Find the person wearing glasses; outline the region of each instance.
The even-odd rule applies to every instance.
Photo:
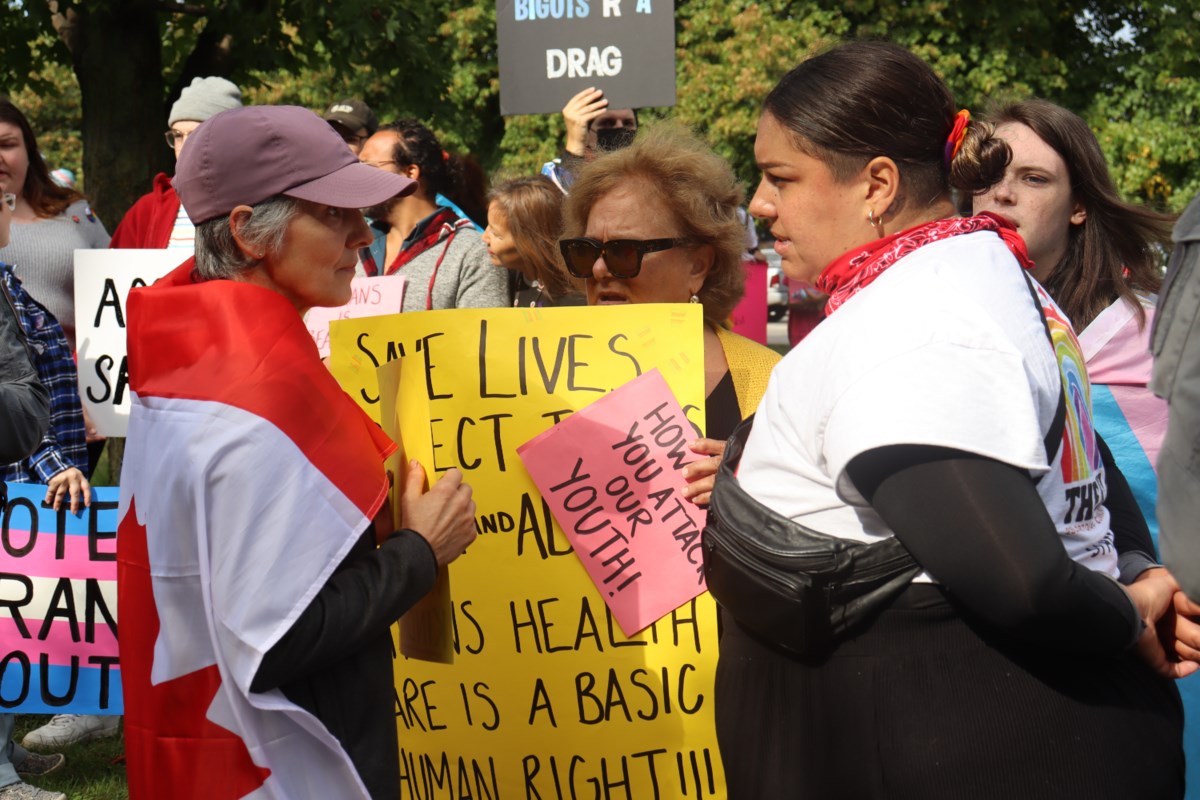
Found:
[[[91,488],[86,476],[88,457],[82,406],[78,390],[78,378],[73,353],[60,324],[46,308],[31,296],[9,265],[0,260],[0,284],[7,295],[22,331],[29,343],[39,380],[50,395],[51,424],[34,451],[26,457],[6,464],[0,463],[0,480],[17,483],[36,483],[48,485],[45,501],[57,511],[67,502],[72,515],[91,504]],[[10,216],[16,205],[16,194],[3,191],[0,195],[0,212]]]
[[[0,285],[0,461],[25,459],[41,443],[49,428],[51,409],[48,392],[39,380],[34,347],[30,346],[21,317],[11,296]],[[39,777],[58,770],[66,760],[62,753],[44,754],[28,753],[10,738],[17,715],[0,713],[0,800],[65,800],[65,794],[41,789],[24,782],[25,778]],[[4,181],[0,179],[0,248],[7,243],[17,196],[9,191]],[[11,277],[11,269],[0,261],[0,271]]]
[[[38,366],[44,380],[51,372],[55,421],[34,456],[6,469],[5,479],[44,482],[52,486],[47,499],[68,497],[76,508],[81,497],[89,503],[90,456],[87,433],[77,389],[76,368],[71,356],[74,350],[74,250],[107,247],[110,238],[79,191],[59,185],[51,178],[27,119],[13,103],[0,100],[0,182],[8,188],[11,205],[11,234],[7,246],[0,248],[0,262],[6,263],[0,279],[16,292],[14,307],[24,324],[36,326],[42,358]],[[118,733],[119,716],[57,715],[47,724],[26,735],[23,745],[36,749],[55,749],[76,742]],[[97,442],[95,454],[97,458],[104,440],[93,437]],[[53,358],[53,351],[66,358]]]
[[[694,134],[675,124],[663,123],[646,127],[631,146],[600,155],[581,169],[564,206],[565,227],[560,249],[569,273],[584,280],[589,306],[637,303],[694,303],[702,306],[706,405],[704,438],[693,444],[693,449],[707,456],[684,470],[689,482],[687,494],[696,504],[706,504],[721,451],[736,425],[756,409],[773,365],[780,359],[777,353],[729,331],[725,324],[744,292],[745,276],[742,265],[744,227],[736,212],[744,195],[730,167]]]
[[[557,243],[562,224],[563,194],[551,180],[543,175],[516,178],[505,182],[491,189],[487,211],[488,225],[482,238],[492,263],[509,271],[513,281],[515,307],[547,307],[586,304],[579,282],[563,270],[559,255]]]
[[[154,179],[152,190],[137,201],[124,216],[114,233],[110,244],[112,248],[137,249],[179,249],[182,259],[192,254],[195,229],[181,205],[170,176],[160,172]],[[189,136],[202,122],[222,111],[242,105],[241,89],[223,77],[195,77],[172,106],[168,120],[168,129],[164,134],[165,142],[179,160]]]
[[[305,107],[263,105],[222,111],[196,129],[178,166],[175,185],[197,228],[195,255],[152,286],[131,290],[127,311],[132,406],[123,468],[117,571],[129,797],[396,798],[401,792],[390,631],[392,623],[433,587],[438,569],[460,556],[477,537],[470,488],[452,468],[427,492],[421,465],[410,463],[400,503],[404,528],[392,529],[384,460],[396,447],[354,403],[323,366],[302,318],[308,308],[341,306],[350,300],[358,249],[371,239],[360,209],[413,190],[413,181],[363,166],[325,122]]]
[[[58,321],[29,294],[8,264],[0,261],[0,285],[23,336],[27,340],[38,379],[50,397],[50,424],[31,453],[8,463],[0,462],[0,478],[7,482],[44,484],[48,486],[44,502],[58,511],[65,504],[73,515],[91,503],[91,488],[87,478],[88,456],[83,411],[77,386],[78,378],[72,350]],[[57,770],[66,760],[60,752],[43,755],[28,753],[9,742],[9,761],[16,764],[17,775],[24,777],[34,777]],[[59,795],[14,782],[11,788],[0,788],[0,800],[6,800],[10,797],[48,800]],[[64,716],[65,720],[95,730],[116,730],[118,717]],[[0,216],[10,216],[16,205],[16,195],[4,191],[0,196]],[[62,743],[40,740],[31,733],[26,738],[27,746],[39,749],[57,749]],[[6,778],[3,760],[0,756],[0,785]],[[8,721],[0,718],[0,727],[11,724],[11,717],[5,715]],[[5,238],[0,228],[0,242]]]
[[[565,137],[564,146],[558,158],[544,164],[540,173],[549,179],[565,194],[570,192],[576,175],[583,165],[599,153],[626,147],[634,140],[638,129],[637,110],[632,108],[610,108],[602,89],[590,86],[571,97],[562,110]]]
[[[370,107],[359,99],[347,98],[332,103],[325,111],[322,116],[346,143],[354,155],[358,156],[367,140],[378,130],[379,124],[376,115]]]
[[[358,157],[361,163],[416,181],[416,191],[393,197],[366,210],[374,240],[360,251],[361,272],[367,276],[402,275],[407,280],[402,306],[404,312],[435,309],[504,307],[511,304],[507,273],[490,262],[481,235],[470,219],[443,201],[443,197],[458,198],[463,187],[457,164],[443,148],[432,131],[416,119],[403,119],[382,126],[366,143]]]

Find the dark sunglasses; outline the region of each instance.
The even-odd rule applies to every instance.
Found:
[[[616,239],[603,242],[587,237],[560,239],[559,246],[569,273],[578,278],[592,278],[594,263],[603,255],[608,272],[617,278],[626,279],[636,277],[640,272],[643,256],[648,253],[664,251],[675,247],[693,244],[692,240],[684,238],[667,238],[647,240],[625,239]]]

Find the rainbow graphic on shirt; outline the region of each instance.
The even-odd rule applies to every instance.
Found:
[[[1101,459],[1095,436],[1092,418],[1091,389],[1082,348],[1069,321],[1041,286],[1037,286],[1037,291],[1042,304],[1063,383],[1066,402],[1066,417],[1064,426],[1061,465],[1064,486],[1068,486],[1090,480],[1102,471]]]

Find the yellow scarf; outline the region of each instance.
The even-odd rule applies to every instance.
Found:
[[[737,398],[740,414],[743,419],[754,413],[766,389],[772,368],[782,357],[773,350],[723,328],[716,329],[732,378]]]

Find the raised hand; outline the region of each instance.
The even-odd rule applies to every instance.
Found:
[[[573,96],[562,109],[562,113],[566,127],[566,137],[565,148],[567,152],[580,157],[585,155],[588,134],[591,122],[607,110],[608,102],[601,90],[591,87]]]

